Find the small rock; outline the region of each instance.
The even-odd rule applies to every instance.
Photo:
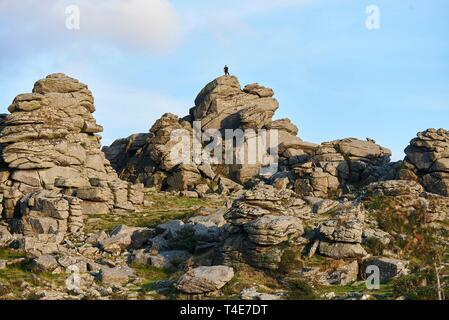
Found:
[[[32,269],[38,272],[52,271],[58,267],[58,263],[55,257],[51,255],[42,255],[32,261]]]
[[[215,291],[220,289],[234,277],[234,272],[233,268],[225,266],[213,266],[211,267],[203,266],[191,270],[182,276],[181,276],[176,285],[176,288],[182,292],[190,294],[201,294]]]
[[[183,197],[190,198],[199,198],[199,196],[198,192],[194,191],[183,191],[179,194]]]
[[[240,298],[243,300],[261,300],[265,301],[276,300],[280,300],[282,299],[281,295],[262,293],[258,292],[258,288],[256,287],[252,287],[250,288],[244,289],[240,294]]]
[[[100,280],[104,283],[110,285],[124,285],[129,282],[131,277],[135,275],[133,270],[131,268],[127,267],[118,267],[112,268],[104,266],[100,270],[99,274]]]
[[[0,225],[0,247],[4,245],[7,245],[12,239],[13,238],[11,234],[6,227]]]

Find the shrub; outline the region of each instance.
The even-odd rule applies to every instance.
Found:
[[[293,279],[295,280],[289,280],[287,284],[288,291],[287,294],[287,298],[290,300],[316,300],[317,296],[312,286],[311,286],[306,282],[302,280],[298,279]]]
[[[194,228],[190,226],[188,226],[183,228],[176,233],[176,236],[168,241],[168,245],[171,249],[180,250],[185,250],[191,252],[192,254],[198,242],[198,237],[196,236]]]
[[[383,255],[383,252],[386,247],[379,239],[373,238],[369,238],[364,241],[364,246],[367,250],[367,251],[375,256],[379,256]]]
[[[299,269],[303,267],[303,264],[299,257],[299,255],[298,251],[291,248],[287,248],[283,253],[279,264],[278,271],[284,274],[287,274],[291,272]]]
[[[402,296],[410,300],[432,300],[437,299],[437,290],[436,286],[433,286],[434,281],[433,274],[427,271],[425,272],[417,272],[413,274],[401,277],[393,281],[393,292],[397,297]]]

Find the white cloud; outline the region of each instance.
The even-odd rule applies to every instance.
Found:
[[[98,0],[94,1],[84,0],[39,0],[23,0],[19,1],[9,0],[0,0],[0,17],[6,27],[10,30],[8,39],[31,44],[35,47],[41,44],[59,46],[75,41],[89,41],[90,43],[103,44],[134,49],[143,49],[147,51],[159,51],[170,50],[178,44],[180,33],[180,20],[174,8],[168,0]],[[66,29],[66,8],[70,5],[78,5],[80,10],[80,29],[75,31]]]

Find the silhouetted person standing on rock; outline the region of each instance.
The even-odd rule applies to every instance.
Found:
[[[228,66],[226,65],[225,64],[224,70],[225,76],[229,76],[230,75]]]

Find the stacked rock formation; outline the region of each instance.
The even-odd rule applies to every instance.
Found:
[[[20,233],[26,236],[32,236],[36,234],[64,234],[68,231],[72,233],[76,233],[82,230],[83,226],[83,212],[80,199],[75,197],[67,196],[55,191],[41,190],[43,191],[29,193],[20,200],[20,211],[18,217],[12,225],[13,231]]]
[[[330,142],[323,143],[316,149],[315,154],[310,160],[294,167],[293,172],[297,178],[295,188],[297,193],[304,196],[327,197],[338,196],[341,191],[347,189],[352,185],[361,185],[376,181],[392,179],[396,173],[394,164],[389,164],[391,151],[378,145],[372,140],[363,141],[353,138],[349,138]]]
[[[3,205],[2,216],[16,226],[16,231],[33,232],[40,234],[80,230],[82,226],[82,214],[96,214],[107,213],[116,208],[134,210],[133,206],[143,203],[143,186],[135,186],[120,180],[100,149],[100,138],[97,134],[104,129],[96,123],[92,113],[95,111],[93,97],[87,86],[74,79],[61,74],[53,74],[35,83],[32,93],[18,95],[8,109],[12,113],[1,118],[0,142],[2,155],[0,190]]]
[[[415,180],[419,181],[427,191],[449,197],[449,131],[442,129],[429,129],[425,131],[418,133],[416,138],[411,141],[409,146],[405,149],[406,157],[403,164],[403,168],[400,173],[401,178]]]
[[[319,232],[322,238],[319,245],[319,250],[320,254],[336,259],[361,258],[367,255],[367,253],[361,245],[365,221],[365,214],[363,206],[355,203],[346,203],[339,206],[338,210],[333,214],[332,218],[322,223],[319,227]]]
[[[415,181],[405,180],[392,180],[390,181],[378,182],[367,185],[365,196],[370,197],[380,196],[384,197],[388,205],[398,213],[403,214],[405,218],[412,215],[419,216],[423,223],[427,223],[437,221],[443,221],[449,218],[449,197],[442,196],[437,194],[426,192],[422,186]]]
[[[229,224],[224,239],[221,249],[221,258],[224,263],[236,266],[243,263],[262,269],[277,269],[281,263],[283,254],[288,247],[295,244],[295,242],[304,232],[302,220],[310,215],[311,209],[304,201],[298,198],[292,190],[287,189],[277,190],[273,186],[260,183],[248,191],[239,199],[235,200],[232,206],[225,216]]]
[[[278,130],[278,149],[281,160],[281,165],[290,165],[301,161],[316,148],[316,145],[302,141],[297,135],[299,129],[287,119],[272,121],[273,116],[278,107],[278,102],[273,98],[274,90],[255,84],[248,85],[241,89],[238,78],[226,76],[215,79],[200,92],[195,100],[195,107],[191,108],[189,115],[181,119],[171,114],[166,114],[154,124],[149,134],[139,134],[115,141],[111,146],[103,149],[107,157],[122,178],[130,181],[143,183],[147,186],[167,190],[195,190],[201,193],[240,188],[229,180],[242,184],[259,175],[261,167],[267,164],[259,159],[254,163],[249,163],[245,155],[244,163],[224,164],[223,155],[219,164],[199,163],[194,162],[181,165],[170,158],[171,149],[178,140],[171,138],[174,129],[185,129],[188,134],[198,134],[198,132],[193,133],[196,124],[202,136],[203,145],[208,143],[207,135],[213,130],[221,134],[223,154],[226,143],[225,129],[246,130],[243,144],[234,150],[234,156],[242,149],[249,150],[248,145],[256,141],[256,134],[262,130]],[[248,130],[252,130],[253,134],[246,134]]]

